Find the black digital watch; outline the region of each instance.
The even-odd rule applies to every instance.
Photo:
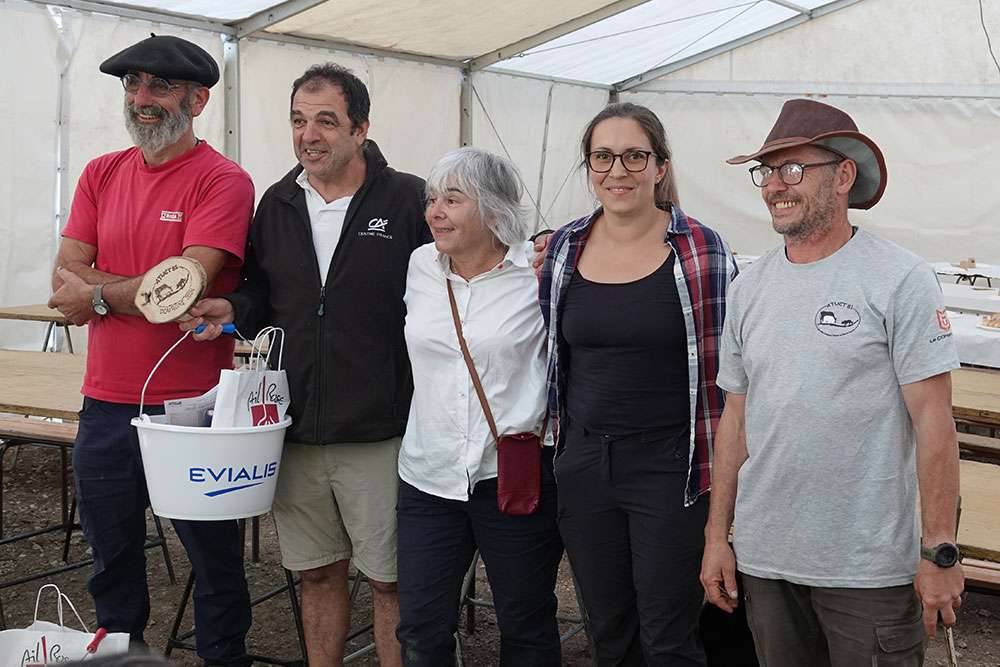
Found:
[[[956,544],[944,542],[934,547],[926,547],[921,544],[920,553],[921,557],[932,562],[939,567],[946,568],[952,567],[958,563],[960,558],[960,551]]]

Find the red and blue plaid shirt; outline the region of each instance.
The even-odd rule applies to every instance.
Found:
[[[724,392],[716,386],[727,288],[737,272],[736,263],[727,245],[717,233],[685,215],[677,206],[673,206],[666,240],[679,261],[675,262],[674,274],[687,333],[689,389],[692,396],[689,463],[684,505],[689,506],[711,487],[712,443],[724,405]],[[559,365],[565,343],[560,333],[560,319],[567,290],[594,222],[603,211],[599,209],[592,214],[569,223],[552,234],[540,278],[539,299],[548,333],[548,400],[557,440],[559,417],[564,411],[563,399],[566,379],[565,369]]]

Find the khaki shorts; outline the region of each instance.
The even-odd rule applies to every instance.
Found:
[[[356,568],[375,581],[388,583],[397,581],[396,556],[397,535],[395,510],[398,488],[397,462],[401,437],[378,442],[342,443],[324,446],[306,445],[286,442],[281,459],[273,508],[283,565],[290,570],[299,571],[313,569],[351,558]]]

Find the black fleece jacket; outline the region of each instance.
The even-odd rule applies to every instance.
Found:
[[[351,201],[325,283],[320,278],[304,191],[295,179],[303,169],[298,165],[265,192],[258,206],[250,230],[242,283],[237,292],[225,296],[235,307],[237,328],[247,336],[270,324],[284,328],[286,335],[283,364],[288,376],[293,424],[286,439],[311,445],[379,441],[404,433],[413,386],[403,333],[405,280],[410,252],[432,239],[423,217],[424,182],[421,178],[391,169],[373,141],[367,141],[364,147],[367,169],[365,181]]]

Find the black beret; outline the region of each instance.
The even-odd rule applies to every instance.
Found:
[[[167,35],[154,35],[122,50],[104,61],[100,66],[100,71],[118,77],[123,76],[130,71],[141,72],[168,79],[194,81],[209,88],[219,81],[220,75],[218,65],[211,55],[199,46],[184,39]]]

